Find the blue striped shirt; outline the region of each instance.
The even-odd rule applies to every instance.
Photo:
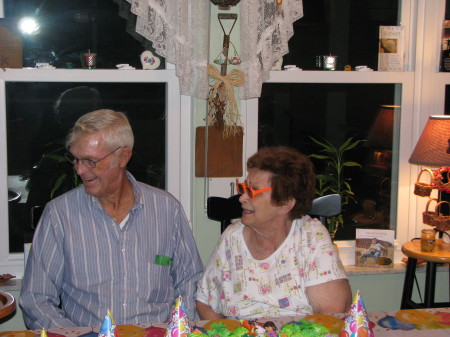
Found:
[[[77,326],[99,326],[109,308],[118,324],[154,323],[168,321],[176,297],[181,296],[190,319],[194,319],[195,307],[194,297],[197,283],[201,275],[203,267],[189,224],[179,201],[167,192],[136,181],[130,174],[126,173],[133,186],[136,202],[134,207],[129,213],[129,219],[122,228],[104,211],[97,198],[87,195],[82,185],[49,202],[44,211],[35,234],[24,277],[20,301],[27,327],[34,329]],[[159,256],[163,261],[172,258],[171,266],[154,261]]]

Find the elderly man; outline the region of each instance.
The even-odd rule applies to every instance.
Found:
[[[169,193],[136,181],[126,169],[127,164],[131,157],[134,140],[132,129],[125,114],[110,110],[97,110],[80,117],[67,137],[67,157],[84,184],[64,194],[48,203],[39,222],[26,268],[20,300],[25,322],[31,329],[100,325],[108,309],[113,313],[117,324],[163,322],[168,320],[176,297],[181,295],[190,317],[194,318],[195,309],[194,298],[197,282],[201,275],[203,268],[188,222],[180,203]]]

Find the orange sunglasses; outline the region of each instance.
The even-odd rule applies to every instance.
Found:
[[[238,193],[241,194],[247,193],[247,194],[252,200],[257,194],[262,193],[268,191],[274,189],[272,188],[265,188],[257,190],[254,190],[251,185],[247,184],[246,181],[245,181],[241,183],[237,178],[236,181],[236,188]]]

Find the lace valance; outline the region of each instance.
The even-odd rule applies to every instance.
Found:
[[[177,75],[180,79],[181,94],[206,99],[208,96],[208,67],[210,8],[211,4],[209,0],[127,0],[131,5],[131,12],[137,16],[136,25],[136,31],[150,41],[158,54],[166,58],[168,62],[175,64]],[[269,72],[274,62],[288,52],[288,40],[293,36],[293,22],[303,16],[303,9],[302,0],[282,0],[282,5],[277,5],[276,0],[242,0],[236,8],[240,19],[241,70],[245,73],[245,85],[240,88],[239,97],[243,99],[255,98],[260,96],[262,83],[269,79]]]

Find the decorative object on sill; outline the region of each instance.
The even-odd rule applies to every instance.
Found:
[[[236,6],[240,1],[241,0],[211,0],[211,3],[219,7],[220,10],[229,10],[232,6]]]
[[[97,55],[96,53],[91,53],[90,50],[86,53],[82,53],[81,58],[81,63],[83,68],[86,69],[96,69]]]
[[[56,68],[48,63],[43,63],[40,62],[36,63],[35,67],[38,69],[56,69]]]
[[[302,70],[302,69],[294,65],[285,65],[284,68],[285,71],[289,71]]]
[[[394,258],[394,246],[395,230],[388,229],[358,228],[357,227],[355,237],[355,265],[362,267],[393,268],[394,264],[393,262]]]
[[[344,67],[344,71],[352,71],[352,66],[350,65],[345,65]]]
[[[334,56],[330,54],[331,55],[327,55],[323,56],[323,70],[328,70],[332,71],[336,70],[337,64],[337,56]]]
[[[132,66],[131,66],[128,64],[118,64],[115,66],[119,69],[117,70],[133,70],[136,68]]]
[[[450,162],[450,115],[431,115],[428,120],[412,153],[409,162],[413,164],[424,166],[439,167],[433,171],[433,188],[438,189],[438,202],[447,201],[444,203],[439,203],[439,207],[436,207],[435,213],[435,217],[429,224],[424,217],[424,223],[432,226],[441,233],[438,234],[442,237],[443,231],[450,230],[450,207],[448,202],[450,198],[450,184],[449,180]],[[429,202],[428,200],[427,207],[427,213]],[[447,225],[447,216],[449,221]]]
[[[378,59],[378,71],[403,71],[404,59],[404,46],[405,26],[379,26]]]
[[[150,51],[146,50],[140,56],[141,63],[142,65],[142,69],[147,70],[153,70],[157,69],[160,65],[160,58],[156,56]]]
[[[355,71],[372,71],[374,70],[364,65],[360,66],[356,66],[355,68]]]
[[[330,54],[331,55],[322,55],[316,56],[316,69],[321,70],[336,70],[337,60],[337,56],[334,56]]]

